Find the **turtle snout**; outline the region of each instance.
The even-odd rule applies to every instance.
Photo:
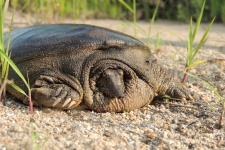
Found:
[[[123,86],[125,85],[113,85],[113,86],[110,91],[112,93],[110,95],[120,98],[124,97],[124,87]]]
[[[98,80],[97,83],[98,87],[102,93],[106,95],[107,96],[112,97],[116,97],[120,98],[124,97],[125,86],[124,83],[123,70],[119,69],[106,69],[102,74]]]

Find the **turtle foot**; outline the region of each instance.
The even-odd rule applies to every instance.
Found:
[[[61,81],[54,77],[43,75],[41,75],[32,86],[31,93],[32,97],[37,105],[49,107],[64,109],[71,109],[79,105],[82,99],[82,96],[80,96],[79,92],[72,88],[62,81]]]

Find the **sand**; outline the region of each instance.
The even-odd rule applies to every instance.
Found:
[[[197,93],[198,95],[194,102],[182,103],[178,101],[161,101],[157,100],[154,104],[129,112],[119,113],[97,113],[87,110],[70,110],[66,111],[62,110],[34,107],[34,114],[30,114],[28,106],[14,101],[13,97],[8,98],[4,107],[0,102],[0,149],[4,150],[39,149],[106,149],[129,149],[155,149],[159,150],[166,149],[195,149],[199,150],[216,149],[225,149],[225,122],[223,118],[223,129],[218,129],[219,119],[222,107],[221,100],[211,89],[198,79],[189,76],[185,83],[190,90]],[[152,51],[162,65],[170,69],[178,70],[178,75],[182,78],[185,65],[185,60],[186,50],[185,46],[181,41],[166,30],[174,32],[186,42],[188,37],[189,25],[184,23],[164,21],[156,21],[151,33],[150,47]],[[215,23],[212,28],[208,40],[197,55],[196,59],[207,60],[207,62],[192,69],[190,73],[203,79],[209,83],[217,90],[219,94],[225,98],[225,25]],[[132,25],[123,21],[113,20],[76,20],[77,23],[91,24],[106,27],[126,33],[146,42],[148,37],[138,29],[135,36]],[[51,23],[72,23],[75,21],[68,19],[64,20],[50,19],[41,21],[32,16],[16,13],[14,24],[14,28],[36,24]],[[137,25],[147,34],[149,24],[146,22],[138,22]],[[196,45],[207,25],[203,23],[196,38]],[[6,29],[10,19],[7,16],[6,25]],[[157,35],[160,42],[156,45]],[[216,110],[209,109],[212,105]]]

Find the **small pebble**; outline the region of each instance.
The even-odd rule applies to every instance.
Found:
[[[217,86],[218,90],[224,90],[225,88],[225,84],[218,84]]]
[[[31,123],[35,123],[35,119],[31,117],[30,120]]]
[[[194,126],[198,128],[202,125],[200,121],[196,121],[198,122],[194,123]]]
[[[165,112],[165,108],[164,105],[161,105],[159,109],[159,112],[164,113]]]
[[[164,122],[163,127],[165,130],[168,130],[169,126],[166,122],[165,124]]]
[[[197,82],[193,82],[192,84],[193,86],[197,86],[199,84]]]
[[[44,108],[42,109],[43,113],[51,113],[53,111],[49,108]]]
[[[183,134],[187,132],[187,129],[185,125],[181,124],[178,126],[178,130],[182,133],[183,133]]]
[[[144,132],[144,133],[147,138],[154,139],[155,137],[155,136],[151,131],[147,130],[145,131]]]

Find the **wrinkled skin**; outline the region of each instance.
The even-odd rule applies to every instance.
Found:
[[[192,97],[189,92],[176,76],[174,73],[167,70],[160,65],[147,47],[139,41],[125,34],[103,28],[86,25],[39,25],[15,30],[11,34],[11,42],[10,47],[11,57],[25,77],[28,75],[31,88],[32,98],[35,105],[65,109],[72,109],[83,105],[92,110],[99,112],[116,112],[129,111],[147,105],[153,100],[154,96],[166,94],[170,95],[171,97],[192,100]],[[26,87],[18,76],[10,69],[9,79],[14,79],[15,83],[25,90]],[[27,98],[10,87],[6,89],[13,95],[27,104],[28,102]],[[7,42],[7,33],[4,38]]]

